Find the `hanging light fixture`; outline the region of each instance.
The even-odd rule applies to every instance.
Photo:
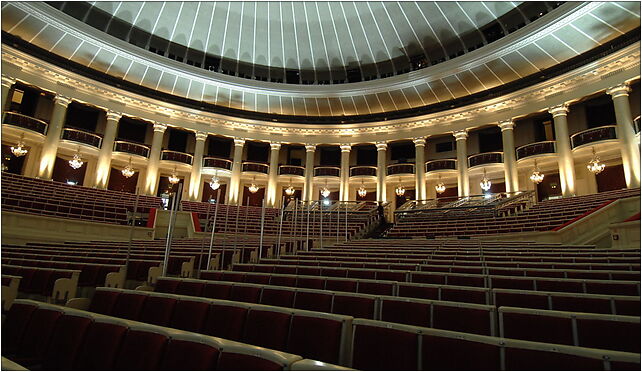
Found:
[[[484,192],[489,191],[491,187],[492,184],[491,181],[487,179],[485,168],[484,170],[484,174],[482,179],[480,183],[480,186]]]
[[[544,174],[540,172],[540,171],[537,165],[537,161],[535,160],[534,164],[534,168],[529,178],[533,183],[538,184],[542,182],[544,178]]]
[[[10,148],[12,153],[14,156],[19,157],[26,155],[29,151],[25,148],[24,137],[24,133],[22,133],[18,142],[15,147],[13,146]]]
[[[289,186],[285,189],[285,194],[288,196],[293,196],[295,194],[295,190],[293,186],[291,184],[291,179],[290,177],[290,182]]]
[[[395,190],[396,195],[401,197],[402,196],[404,195],[406,190],[405,189],[401,183],[401,179],[399,177],[399,183]]]
[[[173,185],[179,183],[180,180],[176,173],[176,167],[175,167],[173,172],[168,178],[169,183]]]
[[[215,170],[215,174],[209,183],[209,184],[212,189],[212,190],[216,190],[220,188],[221,185],[220,182],[219,178],[217,177],[217,173]]]
[[[250,193],[254,194],[259,191],[259,186],[255,184],[254,179],[253,177],[253,181],[252,183],[248,188],[248,189],[250,192]]]
[[[439,182],[435,185],[435,189],[438,194],[443,194],[441,193],[445,192],[446,188],[445,184],[442,182],[441,181],[441,176],[439,176]]]
[[[132,177],[135,173],[135,171],[133,167],[132,168],[131,158],[130,156],[129,160],[128,165],[120,171],[125,178],[129,178]]]
[[[600,173],[604,170],[605,166],[605,164],[600,162],[600,160],[598,156],[597,156],[594,148],[592,148],[592,152],[593,156],[591,160],[589,162],[587,166],[588,170],[596,175]]]
[[[327,179],[325,185],[321,190],[321,195],[325,198],[327,198],[331,193],[327,186]]]
[[[69,165],[74,169],[78,169],[83,166],[84,162],[82,160],[80,153],[80,147],[78,147],[78,149],[76,153],[74,154],[72,159],[70,160],[69,161]]]
[[[363,179],[360,187],[357,191],[359,197],[363,198],[367,195],[367,191],[364,185],[363,181]]]

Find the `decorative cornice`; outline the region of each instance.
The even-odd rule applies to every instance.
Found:
[[[553,119],[554,118],[558,116],[567,116],[569,110],[568,109],[568,105],[566,104],[561,104],[556,106],[550,107],[548,108],[548,112],[553,115]]]
[[[613,99],[622,96],[628,97],[630,90],[628,84],[624,83],[623,84],[619,84],[610,88],[606,90],[606,94],[611,95]]]
[[[271,150],[280,150],[280,149],[282,145],[280,142],[271,142],[270,145]]]
[[[468,134],[467,130],[461,130],[457,131],[453,131],[452,133],[455,138],[457,141],[462,140],[466,140],[468,136]]]
[[[422,138],[414,138],[413,141],[416,147],[425,146],[426,142],[426,139]]]
[[[351,145],[349,144],[341,144],[340,146],[341,152],[350,152],[351,150]]]
[[[196,141],[206,141],[207,137],[208,137],[208,133],[200,131],[196,131],[195,134]]]
[[[511,120],[505,120],[507,121],[503,121],[499,122],[498,126],[500,127],[502,132],[508,130],[513,130],[515,125],[513,121]]]
[[[306,148],[306,152],[314,152],[316,149],[316,145],[312,144],[306,144],[305,147]]]

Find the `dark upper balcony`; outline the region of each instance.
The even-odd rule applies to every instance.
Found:
[[[323,176],[336,177],[340,177],[340,168],[338,167],[326,166],[318,166],[314,168],[314,176]]]
[[[222,158],[210,157],[204,157],[203,160],[203,164],[202,166],[206,168],[219,168],[229,170],[231,170],[233,162],[232,160]]]
[[[245,172],[253,172],[267,174],[269,173],[269,167],[267,164],[254,162],[246,161],[245,160],[242,164],[242,171]]]
[[[375,166],[352,166],[354,167],[350,167],[350,177],[357,176],[369,176],[376,177],[377,173],[377,167]]]
[[[392,175],[409,174],[414,174],[414,164],[410,163],[399,163],[401,164],[396,164],[388,165],[386,169],[386,172],[388,176]]]
[[[503,152],[487,152],[485,153],[481,153],[469,156],[468,159],[469,167],[472,167],[487,164],[503,164]]]
[[[192,165],[193,158],[192,154],[177,151],[169,150],[162,150],[161,155],[161,160],[164,160],[178,162],[190,165]]]
[[[45,135],[47,130],[48,125],[45,121],[34,118],[29,116],[14,112],[6,112],[3,123],[4,124],[12,125],[18,127],[32,131]]]
[[[134,142],[122,140],[114,141],[114,146],[113,151],[116,152],[128,153],[129,154],[141,156],[147,158],[149,157],[150,147],[146,145]]]
[[[302,178],[305,174],[305,167],[301,166],[287,165],[280,165],[279,168],[279,175],[283,175],[302,176]]]
[[[556,153],[556,141],[541,141],[521,146],[516,149],[516,159],[518,160],[533,156],[547,154],[552,154]]]
[[[101,148],[102,137],[101,135],[83,130],[79,129],[66,127],[62,129],[61,139],[75,142],[91,146],[97,148]]]
[[[433,160],[425,162],[425,172],[429,172],[443,170],[455,170],[457,164],[456,159],[440,159],[438,160]]]
[[[583,145],[608,140],[613,140],[617,139],[616,130],[616,125],[608,125],[606,126],[598,127],[585,130],[572,135],[571,138],[571,147],[574,149]]]

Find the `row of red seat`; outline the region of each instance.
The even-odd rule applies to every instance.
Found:
[[[50,301],[59,302],[63,302],[75,296],[78,280],[80,274],[80,270],[56,269],[3,264],[1,265],[3,274],[20,277],[19,291],[29,295],[41,296]]]

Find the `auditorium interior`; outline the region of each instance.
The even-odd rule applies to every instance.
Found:
[[[204,1],[5,1],[1,2],[1,189],[2,370],[640,370],[640,178],[640,6],[640,1],[394,1]]]

